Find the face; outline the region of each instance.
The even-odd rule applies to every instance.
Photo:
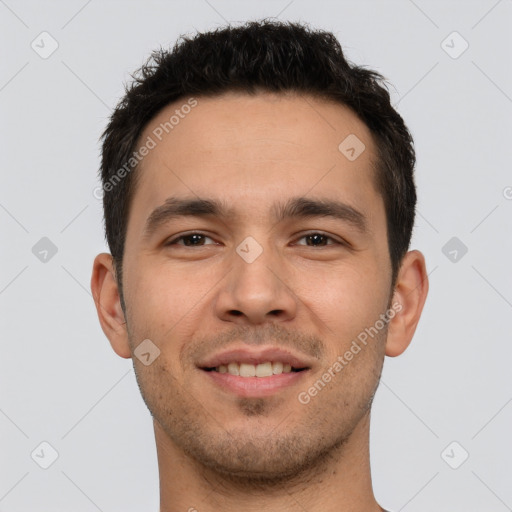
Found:
[[[127,331],[132,354],[143,340],[151,340],[147,365],[133,357],[139,387],[156,423],[171,443],[205,466],[240,477],[284,477],[312,465],[348,439],[358,424],[366,418],[380,377],[385,350],[386,330],[379,321],[390,305],[391,273],[383,199],[375,187],[374,163],[376,149],[368,128],[347,107],[306,96],[262,94],[252,96],[231,93],[215,98],[198,98],[195,108],[181,109],[186,100],[167,106],[149,125],[139,140],[144,143],[149,135],[156,143],[136,171],[141,173],[129,214],[123,271]],[[177,111],[184,112],[168,134],[157,129]],[[372,327],[377,331],[363,345],[361,334]],[[350,135],[351,145],[338,147]],[[354,134],[365,146],[355,145]]]

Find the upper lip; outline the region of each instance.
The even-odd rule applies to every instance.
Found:
[[[239,348],[234,348],[220,352],[212,356],[197,364],[198,368],[214,368],[223,365],[227,365],[232,362],[246,363],[255,365],[267,362],[280,362],[284,364],[290,364],[292,368],[311,368],[311,362],[306,358],[298,356],[289,351],[277,347],[257,348],[250,349],[241,347]]]

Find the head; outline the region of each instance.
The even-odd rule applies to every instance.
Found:
[[[102,326],[117,354],[127,357],[136,356],[138,347],[150,347],[147,363],[133,357],[139,386],[159,429],[197,462],[232,476],[284,478],[314,464],[347,441],[356,427],[366,420],[380,376],[385,353],[394,356],[405,350],[415,330],[427,292],[424,260],[418,251],[408,252],[415,217],[414,152],[412,138],[400,115],[393,108],[381,74],[348,63],[336,38],[328,32],[313,31],[300,24],[262,21],[186,37],[170,51],[156,51],[133,78],[104,131],[101,172],[106,237],[111,253],[96,258],[92,286]],[[237,395],[210,384],[212,363],[218,353],[235,346],[274,347],[296,354],[305,366],[295,384],[268,396]]]

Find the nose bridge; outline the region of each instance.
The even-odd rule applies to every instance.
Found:
[[[284,268],[279,259],[278,251],[268,242],[268,238],[262,234],[257,236],[259,240],[252,236],[247,236],[236,246],[232,255],[231,268],[224,286],[217,300],[218,315],[226,319],[238,318],[242,321],[263,322],[270,315],[284,319],[288,319],[295,315],[296,309],[296,300],[287,283]]]
[[[277,284],[276,267],[279,267],[274,249],[269,242],[261,244],[253,237],[249,236],[238,245],[235,251],[238,258],[234,256],[233,269],[236,274],[236,282],[240,284],[247,285],[255,293],[262,293],[266,295],[277,291]]]

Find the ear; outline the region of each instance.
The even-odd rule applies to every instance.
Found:
[[[125,317],[121,306],[119,292],[114,269],[112,256],[107,253],[102,253],[97,255],[94,261],[91,282],[91,289],[100,323],[103,331],[109,340],[113,349],[120,357],[127,358],[131,358],[131,353],[127,333]]]
[[[390,321],[388,325],[388,335],[386,343],[386,355],[392,357],[402,354],[411,342],[421,315],[428,291],[428,279],[424,256],[420,251],[415,250],[407,253],[403,259],[398,276],[391,305],[396,312],[394,317]]]

